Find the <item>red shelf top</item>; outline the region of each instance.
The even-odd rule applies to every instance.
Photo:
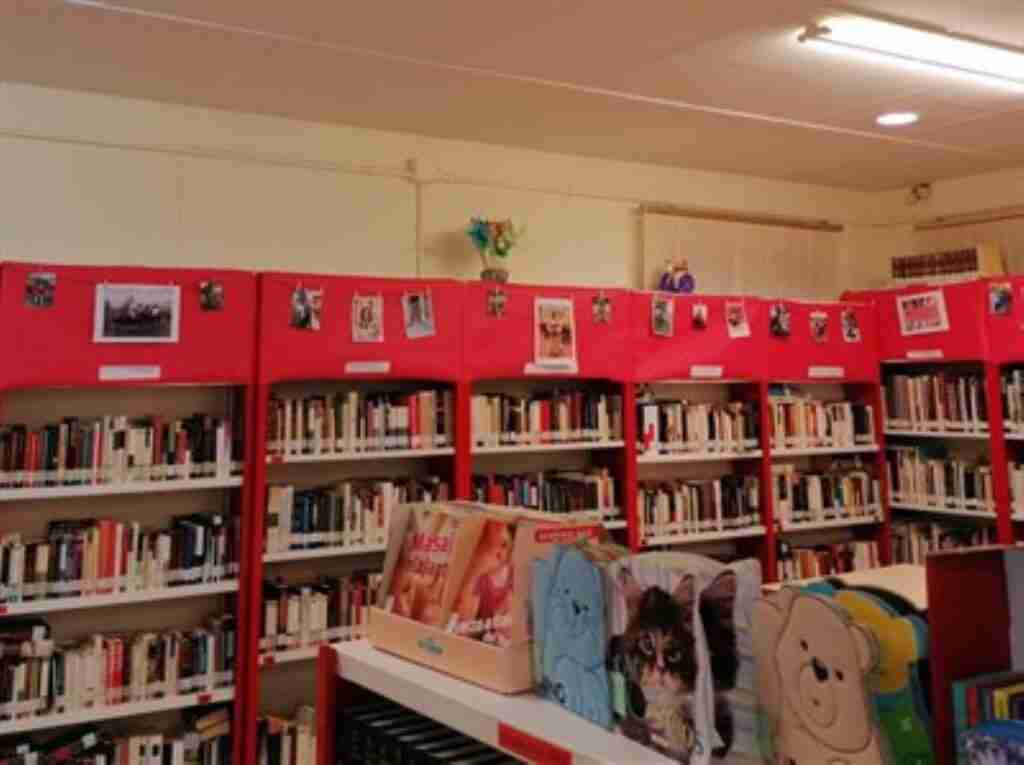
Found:
[[[283,272],[266,272],[259,275],[259,376],[262,383],[304,379],[416,379],[450,381],[457,379],[461,365],[461,333],[464,286],[455,280],[433,279],[402,279],[321,275]],[[383,299],[383,342],[355,342],[353,338],[353,297],[377,295]],[[413,339],[406,336],[402,299],[405,294],[429,291],[434,315],[435,335]],[[292,296],[297,287],[323,290],[323,304],[318,332],[291,326]]]
[[[248,384],[252,378],[254,351],[255,276],[247,272],[217,269],[173,269],[134,267],[69,266],[7,262],[0,265],[0,314],[5,318],[0,337],[0,352],[5,359],[18,361],[4,364],[0,373],[0,386],[6,389],[47,386],[123,386],[134,381],[100,381],[100,367],[148,367],[150,377],[145,384]],[[97,286],[101,284],[179,285],[182,303],[178,343],[94,343],[94,317]],[[30,273],[54,274],[57,282],[52,306],[35,308],[26,301],[26,284]],[[224,309],[219,311],[203,311],[200,307],[200,282],[220,281],[224,288]]]
[[[466,350],[463,371],[467,380],[570,378],[622,381],[630,379],[629,351],[630,293],[625,290],[576,287],[566,287],[474,282],[465,285],[464,346]],[[535,298],[563,298],[572,300],[575,327],[578,371],[537,374],[528,367],[535,361],[534,334]],[[606,324],[596,321],[594,315],[594,300],[602,295],[610,301],[611,318]],[[488,305],[498,290],[504,295],[504,315],[500,317],[489,314]]]

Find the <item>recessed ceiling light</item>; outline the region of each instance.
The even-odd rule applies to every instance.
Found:
[[[919,114],[912,112],[892,112],[879,115],[876,119],[877,124],[887,127],[894,127],[910,125],[916,123],[919,119]]]

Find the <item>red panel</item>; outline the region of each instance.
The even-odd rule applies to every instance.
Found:
[[[630,373],[627,347],[629,335],[630,293],[624,290],[569,287],[555,287],[524,285],[504,285],[500,287],[506,298],[504,316],[499,318],[488,313],[489,294],[499,287],[493,284],[477,282],[466,285],[465,316],[465,373],[468,380],[523,378],[526,365],[534,362],[534,343],[533,318],[535,297],[568,298],[573,299],[576,330],[579,378],[628,380]],[[611,320],[607,323],[596,323],[593,314],[593,299],[603,293],[611,302]],[[561,378],[572,376],[560,371],[557,376]]]
[[[664,293],[633,292],[630,340],[633,350],[633,371],[637,382],[691,378],[694,366],[721,367],[723,379],[758,379],[773,361],[766,353],[767,317],[765,304],[757,298],[704,295],[672,295]],[[655,336],[652,326],[652,299],[655,295],[666,296],[674,301],[674,337]],[[750,329],[750,337],[730,339],[725,319],[726,302],[743,301]],[[708,314],[706,329],[695,329],[691,323],[694,304],[707,304]]]
[[[937,286],[921,285],[890,290],[845,293],[844,299],[862,302],[873,302],[877,305],[880,356],[883,361],[915,361],[980,361],[986,357],[985,322],[987,287],[983,281]],[[944,294],[950,330],[943,332],[906,336],[902,335],[897,310],[897,297],[939,289]]]
[[[985,280],[985,291],[984,302],[977,310],[985,312],[988,334],[989,360],[999,364],[1024,361],[1024,277],[1006,277]],[[991,309],[991,300],[988,292],[994,284],[1002,285],[1009,284],[1012,297],[1012,306],[1007,314],[994,314]]]
[[[528,762],[546,765],[571,765],[573,760],[572,755],[569,751],[551,742],[541,739],[504,723],[498,723],[498,746],[507,751],[512,753]]]
[[[840,377],[848,381],[876,381],[879,377],[877,315],[870,303],[797,301],[780,299],[765,302],[767,313],[776,303],[784,303],[791,313],[791,331],[789,337],[777,337],[766,331],[761,344],[763,353],[770,359],[769,376],[771,380],[788,381],[828,380]],[[842,317],[844,311],[851,311],[857,320],[861,337],[860,342],[848,342],[843,332]],[[811,316],[824,313],[827,323],[823,341],[816,340],[811,329]],[[838,375],[827,374],[834,370]]]
[[[294,379],[332,379],[354,377],[455,380],[461,364],[461,329],[464,286],[454,280],[393,279],[268,272],[260,275],[259,309],[261,313],[260,380],[266,382]],[[352,332],[352,298],[357,295],[381,295],[383,299],[383,343],[354,343]],[[401,299],[407,292],[425,289],[431,293],[435,322],[435,336],[416,339],[406,338]],[[320,331],[301,330],[290,326],[291,298],[297,286],[325,290]],[[346,365],[354,362],[390,362],[390,371],[368,373],[346,372]]]
[[[3,263],[0,284],[0,310],[4,327],[0,340],[0,354],[5,359],[17,359],[17,364],[3,364],[2,387],[73,385],[97,385],[100,365],[160,366],[159,383],[249,383],[253,373],[255,297],[255,276],[246,272],[215,269],[166,269],[131,267],[65,266],[51,264]],[[180,342],[176,343],[118,344],[92,342],[96,286],[102,283],[177,285],[181,288]],[[33,272],[54,273],[57,279],[54,303],[49,309],[25,305],[26,277]],[[222,311],[201,311],[199,304],[199,283],[208,279],[224,283],[225,307]]]

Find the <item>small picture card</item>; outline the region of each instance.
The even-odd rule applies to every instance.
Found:
[[[780,301],[772,305],[769,309],[769,329],[772,336],[780,338],[788,338],[791,333],[792,318],[790,309],[786,303]]]
[[[907,336],[944,332],[950,330],[943,290],[937,289],[928,291],[897,297],[897,309],[901,334]]]
[[[1013,302],[1013,293],[1011,284],[1008,282],[994,282],[989,284],[989,308],[990,314],[998,316],[1008,316],[1012,314]]]
[[[602,291],[592,299],[592,314],[593,322],[597,324],[609,324],[612,319],[612,300]]]
[[[321,318],[325,291],[321,288],[306,288],[299,286],[292,292],[290,325],[295,328],[308,331],[319,331],[321,327]]]
[[[652,298],[652,331],[655,336],[670,338],[674,336],[674,302],[673,298],[661,295],[654,295]]]
[[[859,343],[862,339],[861,331],[856,313],[851,308],[844,308],[841,314],[841,330],[844,341],[848,343]]]
[[[376,295],[354,295],[352,301],[352,341],[359,343],[383,343],[383,299],[381,294]]]
[[[225,290],[222,282],[213,280],[200,282],[200,307],[202,311],[220,311],[224,309],[225,299]]]
[[[736,301],[727,301],[725,305],[726,320],[729,338],[733,339],[744,338],[750,337],[751,332],[745,308],[745,303],[741,300]]]
[[[57,276],[53,272],[32,272],[27,275],[26,280],[24,301],[25,305],[36,308],[50,308],[54,305]]]
[[[534,359],[536,364],[541,365],[552,363],[560,364],[576,362],[576,341],[573,304],[572,299],[560,298],[539,298],[534,299],[534,344],[535,348]]]
[[[402,298],[403,316],[406,337],[410,339],[417,339],[434,336],[436,332],[432,299],[432,293],[428,290],[423,290],[405,293]]]
[[[828,314],[824,311],[812,311],[809,315],[810,332],[813,340],[817,343],[825,343],[828,338]]]
[[[494,288],[489,291],[487,295],[487,314],[496,318],[504,318],[507,302],[507,295],[501,288]]]
[[[695,330],[704,330],[707,328],[709,319],[709,306],[705,303],[695,303],[691,305],[691,327]]]
[[[179,339],[180,313],[180,287],[176,285],[102,284],[96,286],[94,322],[94,343],[177,343]]]

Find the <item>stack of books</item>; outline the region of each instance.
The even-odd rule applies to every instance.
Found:
[[[285,459],[290,456],[344,454],[396,450],[413,450],[449,447],[453,445],[453,396],[451,390],[424,389],[413,392],[379,393],[350,392],[313,395],[301,398],[271,397],[269,408],[267,452],[269,456]]]
[[[240,524],[237,516],[212,513],[199,513],[173,517],[169,529],[144,530],[139,523],[100,519],[49,521],[44,540],[25,540],[17,533],[0,534],[0,602],[13,603],[45,599],[135,592],[179,585],[209,583],[237,577]]]
[[[686,535],[732,531],[756,525],[760,522],[760,481],[754,476],[726,476],[712,480],[678,480],[671,482],[643,482],[638,486],[637,507],[641,538],[661,540],[665,537],[678,537],[685,540]]]
[[[776,517],[783,526],[826,521],[869,517],[879,515],[881,510],[880,483],[861,465],[855,461],[849,464],[837,462],[825,471],[799,471],[789,464],[772,466],[774,506]]]
[[[953,510],[995,514],[991,465],[938,456],[931,457],[926,449],[911,447],[889,447],[887,451],[887,464],[892,503],[931,507],[940,510]]]
[[[607,513],[616,509],[615,481],[607,469],[596,468],[585,471],[549,471],[534,473],[499,475],[473,475],[473,501],[489,504],[524,507],[555,513],[562,513],[586,511],[599,511]]]
[[[732,402],[720,404],[690,402],[685,400],[650,399],[637,403],[637,432],[638,450],[641,454],[734,453],[758,450],[760,427],[757,402]]]
[[[888,377],[885,382],[886,428],[894,430],[950,431],[957,432],[987,432],[989,427],[983,376],[979,373],[962,373],[939,372],[931,374],[907,375],[898,374]]]
[[[566,392],[555,391],[531,396],[517,396],[502,394],[478,394],[472,396],[471,405],[472,437],[474,446],[531,445],[580,442],[585,443],[617,440],[622,438],[622,396],[578,391]]]
[[[226,478],[241,473],[240,457],[243,453],[240,428],[234,428],[230,420],[205,414],[196,414],[184,419],[164,419],[158,416],[134,417],[110,414],[99,419],[68,418],[39,428],[18,424],[0,426],[0,488],[16,488],[120,484],[132,482],[214,478]]]
[[[422,480],[413,478],[390,480],[365,479],[344,481],[325,487],[297,491],[293,485],[272,485],[268,487],[265,523],[265,548],[268,553],[327,547],[380,546],[386,544],[391,513],[399,503],[447,501],[450,491],[447,483],[436,477],[429,477]]]

